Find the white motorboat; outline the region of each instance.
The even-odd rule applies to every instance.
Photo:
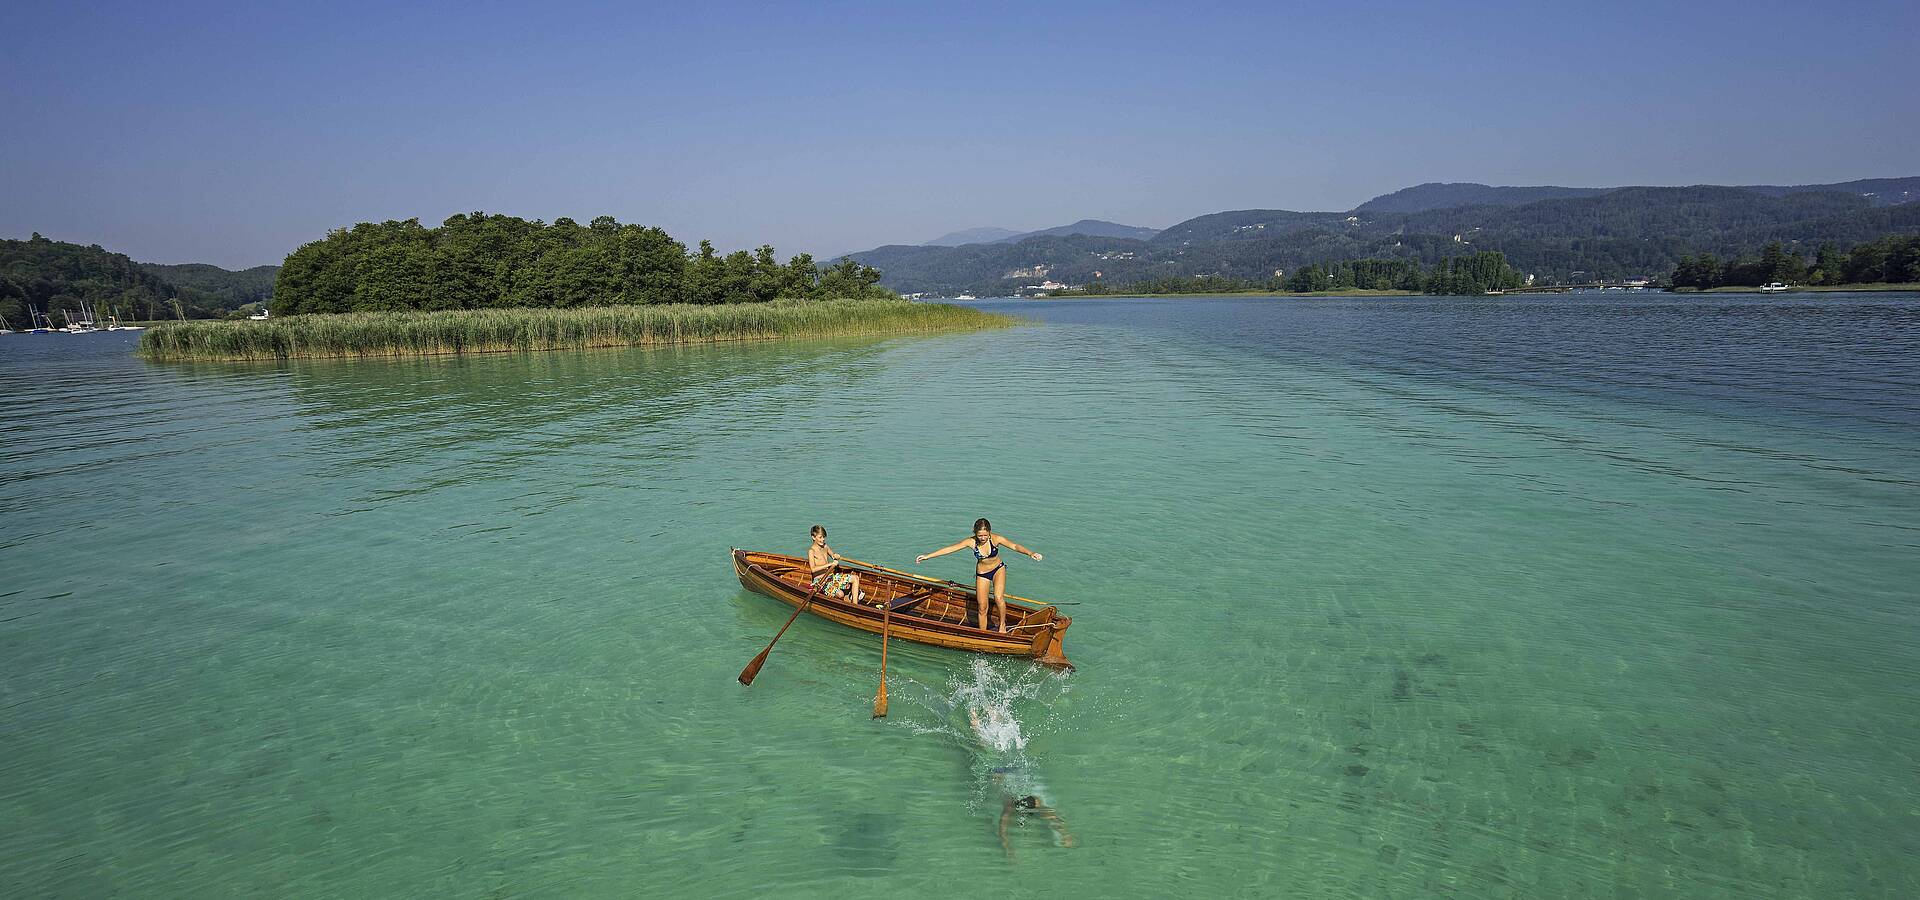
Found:
[[[1780,282],[1773,282],[1759,288],[1760,292],[1767,293],[1785,292],[1789,289],[1788,286]]]

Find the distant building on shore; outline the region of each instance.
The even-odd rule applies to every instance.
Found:
[[[1050,280],[1046,280],[1039,284],[1022,286],[1016,293],[1025,296],[1041,297],[1046,296],[1054,292],[1066,290],[1079,290],[1084,289],[1084,285],[1071,285]]]

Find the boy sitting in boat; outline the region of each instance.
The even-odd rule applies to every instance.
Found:
[[[807,553],[811,586],[825,596],[839,599],[858,598],[853,602],[863,602],[865,598],[861,593],[859,572],[836,572],[836,564],[841,558],[826,542],[826,528],[817,524],[811,527],[811,544]]]

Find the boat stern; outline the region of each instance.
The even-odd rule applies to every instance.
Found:
[[[1029,618],[1023,624],[1039,626],[1030,646],[1030,654],[1037,663],[1064,671],[1072,671],[1075,667],[1068,661],[1063,649],[1064,633],[1071,622],[1071,617],[1058,616],[1056,608],[1049,606]]]

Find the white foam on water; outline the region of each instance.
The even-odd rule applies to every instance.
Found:
[[[967,753],[968,768],[975,778],[974,808],[998,811],[1003,796],[1047,795],[1037,773],[1037,760],[1028,753],[1031,736],[1046,733],[1054,724],[1051,707],[1067,692],[1068,678],[1031,664],[976,658],[943,687],[919,685],[913,696],[929,713],[902,722],[918,734],[939,735]]]

